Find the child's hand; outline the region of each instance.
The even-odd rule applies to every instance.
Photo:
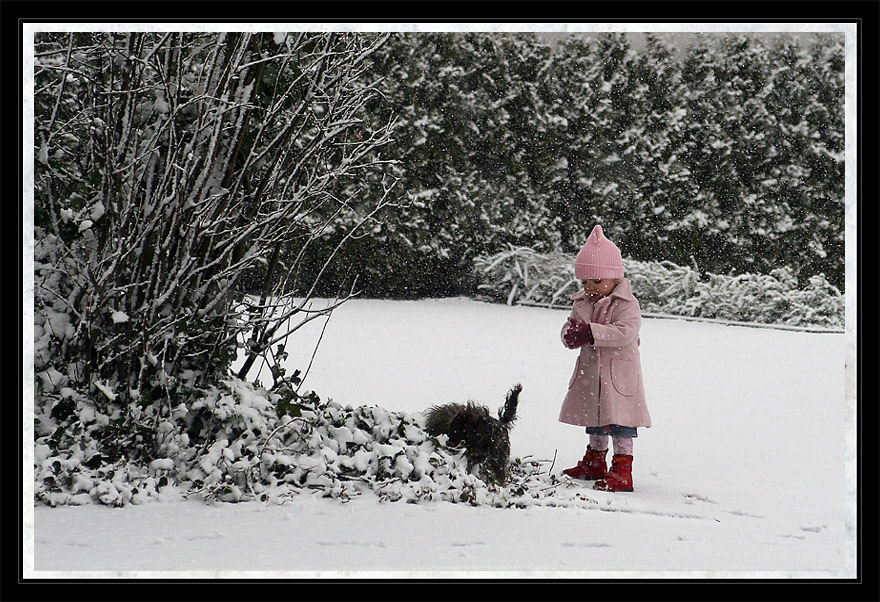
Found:
[[[589,324],[584,323],[569,317],[568,320],[568,329],[563,336],[566,346],[571,349],[578,348],[588,343],[592,344],[592,334]]]

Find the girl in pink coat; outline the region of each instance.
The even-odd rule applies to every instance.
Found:
[[[637,427],[651,427],[642,379],[639,351],[640,307],[623,272],[621,253],[614,243],[605,237],[601,225],[596,225],[578,254],[575,264],[575,274],[584,288],[573,296],[573,309],[561,332],[566,348],[581,350],[558,418],[562,422],[587,428],[589,442],[583,459],[563,473],[573,478],[597,481],[593,488],[608,491],[632,491],[633,438],[637,436]],[[605,466],[609,435],[613,440],[614,453],[610,470]]]

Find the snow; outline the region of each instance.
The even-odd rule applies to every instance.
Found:
[[[491,508],[441,502],[415,504],[380,502],[367,495],[344,502],[303,494],[281,505],[256,502],[206,504],[182,498],[169,486],[162,501],[116,508],[90,504],[52,508],[35,506],[32,523],[25,516],[25,577],[337,577],[508,577],[848,578],[855,577],[855,492],[851,424],[854,400],[844,395],[846,335],[797,332],[645,318],[641,334],[642,363],[653,428],[641,429],[635,442],[634,493],[600,493],[581,483],[567,484],[586,501],[578,507]],[[579,429],[556,421],[576,355],[562,346],[557,335],[568,311],[485,303],[461,298],[417,301],[352,300],[334,312],[306,378],[306,387],[340,403],[374,405],[393,411],[419,412],[435,404],[472,399],[497,409],[511,384],[523,383],[518,419],[511,433],[512,455],[546,460],[556,474],[582,457],[587,436]],[[289,372],[307,367],[324,322],[316,319],[295,334],[287,344]]]
[[[112,319],[114,323],[124,323],[129,321],[129,317],[124,312],[120,311],[113,311],[111,315],[111,319]]]

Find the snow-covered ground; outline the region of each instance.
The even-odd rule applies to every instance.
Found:
[[[101,506],[38,508],[25,521],[25,577],[453,577],[798,577],[855,578],[855,508],[853,400],[845,401],[845,335],[780,331],[675,320],[644,319],[641,336],[642,363],[653,427],[641,430],[635,442],[634,493],[599,493],[574,482],[589,501],[579,507],[487,508],[441,502],[418,504],[379,502],[367,495],[346,503],[304,495],[280,506],[254,502],[209,505],[176,499],[117,509]],[[497,409],[512,383],[523,383],[519,418],[511,434],[512,454],[551,461],[554,474],[580,459],[587,440],[582,430],[556,421],[576,354],[562,347],[558,333],[567,311],[488,304],[466,299],[414,301],[350,300],[332,315],[305,386],[341,403],[416,412],[438,403],[474,399]],[[315,320],[288,342],[290,371],[307,366],[324,320]]]

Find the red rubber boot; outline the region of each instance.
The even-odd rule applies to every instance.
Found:
[[[590,480],[600,479],[605,477],[607,473],[605,457],[608,449],[599,451],[588,446],[585,454],[582,460],[578,462],[576,466],[563,470],[563,474],[575,479]]]
[[[594,485],[593,489],[615,492],[623,491],[628,492],[633,491],[632,467],[633,455],[615,454],[612,459],[612,465],[607,475],[604,479],[597,481]]]

